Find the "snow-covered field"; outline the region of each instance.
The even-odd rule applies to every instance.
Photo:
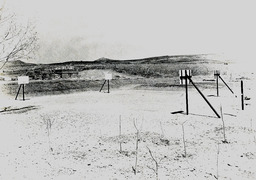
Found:
[[[27,96],[26,101],[16,100],[10,96],[1,96],[0,108],[0,179],[71,179],[156,179],[156,173],[160,179],[256,179],[256,142],[255,99],[253,95],[253,88],[248,88],[244,91],[252,96],[250,100],[245,101],[246,105],[244,111],[241,110],[239,88],[236,84],[231,86],[236,90],[237,98],[225,88],[220,89],[220,97],[210,96],[216,94],[216,89],[203,89],[203,92],[216,110],[220,115],[220,106],[222,106],[226,139],[229,143],[223,143],[223,122],[213,112],[195,89],[191,87],[189,91],[189,115],[171,113],[185,109],[185,95],[183,90],[137,90],[128,88],[111,90],[110,94],[91,91],[78,93],[39,97]],[[136,175],[134,173],[136,154],[136,130],[134,123],[139,130],[139,134]],[[150,154],[149,148],[158,164],[158,171]],[[185,140],[186,156],[184,158],[184,145],[183,136]],[[184,135],[182,129],[182,123],[184,128]],[[120,153],[120,141],[122,150]]]

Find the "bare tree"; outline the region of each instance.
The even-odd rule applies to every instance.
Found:
[[[155,164],[155,168],[151,168],[150,166],[147,166],[148,168],[153,170],[154,171],[156,176],[156,180],[158,180],[158,177],[159,173],[158,173],[160,161],[161,162],[165,157],[161,159],[158,161],[157,160],[153,155],[151,150],[147,147],[148,150],[151,157]]]
[[[37,42],[38,38],[37,33],[35,29],[35,25],[31,22],[27,22],[25,26],[24,24],[18,22],[18,17],[14,14],[9,14],[3,5],[1,8],[0,6],[0,60],[1,64],[0,66],[0,70],[3,69],[3,68],[8,61],[27,59],[33,58],[32,57],[33,52],[38,48],[38,46]]]
[[[184,154],[183,157],[187,157],[186,145],[185,134],[184,125],[186,122],[187,121],[184,122],[180,125],[182,125],[182,129],[183,135],[182,133],[183,137],[184,150]]]
[[[223,116],[222,105],[220,107],[221,117],[222,123],[223,129],[222,127],[223,131],[223,138],[224,138],[222,142],[224,143],[228,143],[227,139],[226,138],[225,125]]]
[[[218,180],[219,178],[219,154],[220,150],[219,145],[220,145],[218,141],[217,148],[217,156],[216,165],[216,169],[217,173],[216,171],[216,176],[213,176]]]
[[[140,128],[139,129],[137,123],[137,119],[132,121],[134,122],[133,123],[136,130],[136,140],[135,155],[135,165],[134,167],[132,166],[133,171],[136,176],[137,170],[138,154],[139,145],[140,137],[140,133],[142,130],[144,119],[143,117]]]
[[[121,129],[122,129],[122,125],[121,114],[119,117],[119,141],[120,149],[120,153],[122,153],[122,143],[121,138],[122,134]]]
[[[51,134],[52,126],[55,121],[55,120],[48,118],[46,119],[44,119],[44,123],[46,124],[47,133],[49,146],[49,150],[52,151],[53,151],[53,149],[51,145],[50,134]]]
[[[137,127],[136,122],[138,121],[134,122],[136,121],[134,119],[133,123],[136,130],[136,146],[135,151],[136,155],[135,153],[136,156],[135,161],[135,166],[133,167],[132,168],[134,172],[135,176],[137,172],[137,167],[138,155],[138,151],[139,139],[139,135],[140,131]]]

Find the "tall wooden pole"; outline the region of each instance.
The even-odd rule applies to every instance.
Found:
[[[24,91],[25,85],[23,83],[23,102],[25,99],[25,92]]]
[[[186,96],[186,114],[188,115],[189,114],[188,103],[188,81],[187,83],[188,80],[187,73],[185,70],[186,75],[185,73],[185,82]]]
[[[109,80],[107,80],[108,82],[108,94],[110,92],[109,89]]]
[[[219,93],[218,82],[218,78],[219,76],[217,74],[216,78],[217,90],[217,97],[219,97]]]
[[[241,79],[241,100],[242,110],[244,110],[244,100],[243,87],[243,81]]]

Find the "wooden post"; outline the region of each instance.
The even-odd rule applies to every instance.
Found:
[[[243,87],[243,81],[241,79],[241,100],[242,110],[244,110],[244,100]]]
[[[186,70],[185,72],[185,82],[186,96],[186,114],[188,115],[189,114],[188,103],[188,85],[187,80],[188,82],[188,76]]]
[[[25,88],[25,84],[23,84],[23,102],[25,99],[25,94],[24,90]]]
[[[219,95],[219,91],[218,82],[219,80],[218,79],[220,75],[220,71],[219,70],[215,70],[214,73],[214,77],[216,78],[216,82],[217,94],[217,98]]]
[[[109,88],[109,80],[107,80],[108,82],[108,93],[110,93]]]
[[[217,74],[216,78],[217,90],[217,97],[219,97],[219,93],[218,82],[218,78],[219,76]]]
[[[179,70],[180,81],[181,82],[179,83],[183,85],[185,80],[185,90],[186,96],[185,94],[186,106],[186,113],[188,116],[189,112],[189,108],[188,105],[189,107],[188,96],[188,87],[189,79],[191,76],[191,71],[189,70]]]

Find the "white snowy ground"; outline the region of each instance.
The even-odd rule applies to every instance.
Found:
[[[221,97],[207,96],[217,94],[214,89],[204,89],[203,92],[216,110],[220,115],[220,103],[223,108],[226,136],[228,143],[222,143],[223,137],[222,121],[218,118],[195,90],[190,87],[189,96],[189,107],[190,115],[180,114],[170,114],[176,111],[185,110],[185,96],[184,91],[171,91],[131,90],[127,89],[113,90],[109,94],[92,91],[65,95],[34,97],[27,97],[26,101],[16,100],[9,96],[1,96],[0,107],[0,179],[62,179],[152,179],[156,179],[155,164],[151,157],[147,148],[151,149],[154,156],[159,162],[158,179],[216,179],[217,175],[221,179],[256,179],[256,136],[255,107],[255,98],[246,101],[245,111],[241,111],[240,96],[236,98],[226,88],[220,89]],[[135,150],[136,130],[134,126],[136,120],[140,133],[137,169],[137,173],[135,176],[132,169],[135,165]],[[184,125],[187,157],[183,157],[184,149],[182,126],[183,121]],[[48,139],[47,128],[47,121],[53,122]],[[119,138],[119,125],[121,115],[122,136]],[[247,93],[253,96],[253,90],[246,89]],[[119,152],[119,142],[122,142],[122,153]],[[240,87],[234,87],[237,93]],[[217,149],[219,142],[219,155]]]

